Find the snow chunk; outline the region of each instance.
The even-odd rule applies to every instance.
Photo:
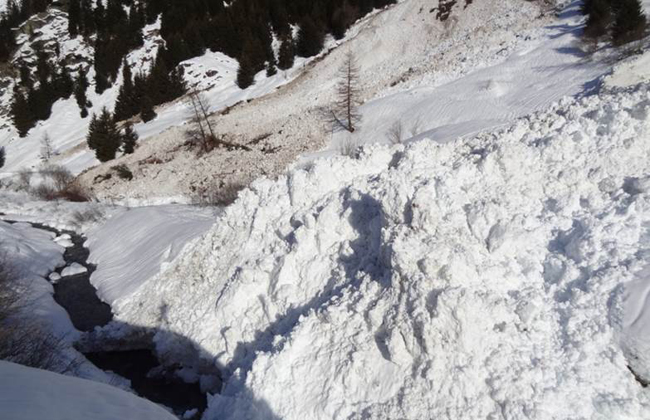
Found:
[[[72,276],[83,273],[85,273],[89,270],[84,266],[83,265],[76,263],[72,263],[71,265],[63,269],[61,273],[61,277],[67,277]]]

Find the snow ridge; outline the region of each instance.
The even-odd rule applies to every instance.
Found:
[[[205,418],[297,419],[492,418],[527,419],[608,418],[649,418],[650,401],[626,366],[645,347],[626,346],[636,339],[627,335],[625,289],[646,266],[650,220],[650,186],[647,162],[650,157],[650,87],[645,86],[575,99],[564,99],[546,111],[517,121],[510,128],[464,141],[444,144],[427,141],[392,148],[376,146],[363,149],[357,159],[341,157],[315,161],[307,170],[294,170],[276,181],[260,179],[220,216],[209,234],[187,246],[166,272],[149,281],[115,308],[119,320],[184,335],[201,348],[203,356],[221,366],[229,377],[223,394],[213,396]],[[173,351],[173,344],[162,333],[157,342],[160,351]]]

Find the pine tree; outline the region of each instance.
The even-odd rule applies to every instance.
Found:
[[[639,0],[620,0],[616,8],[613,26],[612,27],[612,38],[615,44],[620,45],[643,38],[647,26],[646,17],[643,13],[641,4]]]
[[[56,96],[60,98],[68,99],[74,91],[74,83],[64,62],[59,65],[60,70],[55,76],[54,84],[54,88],[56,92]]]
[[[276,74],[277,74],[277,70],[276,66],[277,64],[274,58],[267,63],[266,74],[267,77],[270,77]]]
[[[53,68],[49,62],[47,54],[41,49],[37,47],[36,51],[37,61],[36,71],[36,75],[38,82],[42,85],[48,83],[53,72]]]
[[[104,107],[98,118],[93,114],[89,127],[89,131],[87,137],[87,142],[90,149],[94,150],[96,156],[99,161],[104,162],[114,159],[118,150],[121,145],[122,138],[111,113]]]
[[[613,20],[613,12],[610,4],[611,0],[587,0],[583,3],[582,10],[588,16],[584,32],[585,36],[592,38],[598,38],[606,34]]]
[[[324,33],[314,22],[311,18],[307,17],[301,22],[299,31],[297,37],[297,52],[300,57],[311,57],[318,54],[322,50],[324,42]]]
[[[85,71],[80,68],[78,74],[78,76],[75,82],[74,93],[75,98],[78,105],[80,109],[82,118],[86,118],[88,115],[87,107],[91,106],[88,100],[86,95],[86,91],[88,87],[88,82]]]
[[[125,128],[122,137],[122,151],[126,154],[130,154],[134,153],[135,148],[138,138],[138,136],[130,123]]]
[[[149,96],[144,96],[142,100],[141,109],[141,117],[142,121],[146,123],[154,119],[157,115],[154,110],[153,106],[153,102]]]
[[[290,35],[283,40],[280,46],[279,53],[278,68],[284,70],[290,69],[294,64],[295,52],[295,48],[293,40]]]
[[[35,127],[35,118],[27,100],[21,91],[16,89],[14,93],[13,101],[11,105],[10,111],[14,125],[18,132],[20,137],[25,137],[31,128]]]
[[[237,84],[240,89],[245,89],[254,84],[255,80],[255,75],[256,73],[253,66],[250,61],[249,56],[242,56],[239,61],[239,66],[237,74]]]
[[[68,11],[68,31],[71,38],[75,38],[79,33],[79,29],[81,18],[81,6],[78,0],[70,0]]]
[[[135,94],[135,88],[133,84],[131,69],[125,59],[124,61],[122,74],[123,78],[123,83],[119,91],[115,106],[114,116],[117,121],[121,121],[129,118],[135,115],[139,112],[139,107],[136,101]]]
[[[19,69],[20,77],[22,86],[28,89],[34,88],[33,87],[33,82],[31,78],[31,72],[29,66],[24,62],[22,62]]]

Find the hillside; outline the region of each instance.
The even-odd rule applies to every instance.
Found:
[[[30,16],[16,29],[18,46],[0,73],[0,145],[8,153],[0,175],[0,360],[0,377],[13,378],[0,384],[0,411],[18,419],[91,417],[141,419],[174,417],[195,420],[298,420],[489,419],[493,420],[650,419],[650,27],[633,8],[650,9],[650,0],[465,0],[247,0],[205,1],[107,0],[116,16],[129,16],[98,33],[88,28],[104,22],[103,1],[69,0],[97,13],[78,21],[79,36],[70,36],[65,2],[33,0],[48,10]],[[2,109],[23,91],[35,98],[49,85],[61,87],[63,70],[88,72],[88,111],[115,106],[129,68],[140,85],[130,100],[160,93],[157,75],[187,82],[188,93],[156,104],[156,117],[145,123],[145,106],[118,126],[132,123],[140,137],[133,153],[118,151],[116,158],[100,164],[86,139],[90,117],[82,118],[76,96],[54,102],[51,116],[20,134]],[[349,130],[326,121],[340,95],[341,72],[356,73],[360,120]],[[324,47],[280,70],[281,49],[305,45],[304,27],[316,28]],[[111,54],[124,51],[125,66],[114,74],[97,64],[99,48]],[[118,33],[142,26],[142,45],[126,52]],[[7,53],[5,16],[0,18],[0,58]],[[55,155],[42,160],[41,141],[47,132]],[[202,148],[196,138],[209,127],[215,146]],[[56,163],[75,173],[55,170],[25,175]],[[59,67],[48,71],[44,58],[54,53]],[[63,373],[66,377],[11,364],[6,361]],[[10,354],[22,337],[33,344]],[[112,85],[99,95],[93,87],[108,81]],[[242,78],[253,76],[255,83],[242,89]],[[46,358],[32,356],[45,342]],[[202,121],[196,100],[208,108]],[[34,71],[34,80],[25,77],[25,65]]]

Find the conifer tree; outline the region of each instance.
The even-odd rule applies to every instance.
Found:
[[[289,34],[281,43],[279,51],[278,68],[284,70],[290,69],[294,64],[295,53],[295,49],[293,40]]]
[[[236,82],[240,89],[245,89],[254,84],[255,75],[256,73],[252,64],[248,56],[242,56],[239,61],[239,65],[237,74],[237,78]]]
[[[126,154],[130,154],[134,153],[135,148],[138,138],[138,136],[130,123],[125,128],[122,137],[122,151]]]
[[[35,119],[31,109],[27,100],[20,90],[16,89],[14,95],[10,110],[14,125],[18,132],[20,137],[25,137],[31,128],[35,127]]]
[[[314,22],[312,18],[308,17],[301,22],[299,31],[297,37],[297,52],[300,57],[311,57],[318,54],[322,50],[324,42],[324,33]]]
[[[55,75],[54,86],[55,92],[56,90],[56,95],[60,98],[68,99],[74,91],[74,83],[64,62],[59,65],[60,69],[59,72]]]
[[[75,98],[78,105],[80,109],[81,117],[85,119],[88,115],[87,107],[91,106],[87,98],[86,93],[88,86],[88,81],[86,77],[86,72],[80,67],[78,74],[78,76],[75,82],[74,93]]]
[[[71,38],[75,38],[79,33],[79,29],[81,18],[81,6],[78,0],[70,0],[68,10],[68,31]]]
[[[0,147],[0,168],[1,168],[5,165],[6,159],[6,151],[4,146]]]
[[[585,28],[585,36],[592,38],[598,38],[606,34],[613,20],[613,12],[611,6],[611,0],[587,0],[583,3],[582,10],[588,16]]]
[[[274,75],[277,74],[277,67],[276,69],[277,64],[274,57],[267,63],[266,74],[267,75],[265,76],[270,77]]]
[[[122,138],[110,112],[104,107],[98,118],[93,114],[89,127],[89,131],[87,137],[87,142],[90,149],[94,150],[96,156],[99,161],[104,162],[114,159],[117,152],[121,145]]]
[[[121,121],[129,118],[135,115],[139,112],[139,107],[136,101],[135,94],[135,88],[133,84],[131,69],[127,61],[124,60],[122,75],[123,77],[123,83],[119,91],[115,106],[114,116],[117,121]]]
[[[639,0],[619,0],[615,10],[614,22],[612,28],[612,38],[615,44],[619,45],[643,38],[647,26],[646,17],[643,13],[641,4]]]
[[[33,87],[33,82],[31,78],[31,72],[28,65],[24,62],[22,62],[19,69],[20,77],[22,86],[28,89],[34,88]]]
[[[149,96],[144,96],[142,100],[141,109],[141,117],[142,121],[146,123],[154,119],[157,115],[154,110],[153,106],[153,102]]]

